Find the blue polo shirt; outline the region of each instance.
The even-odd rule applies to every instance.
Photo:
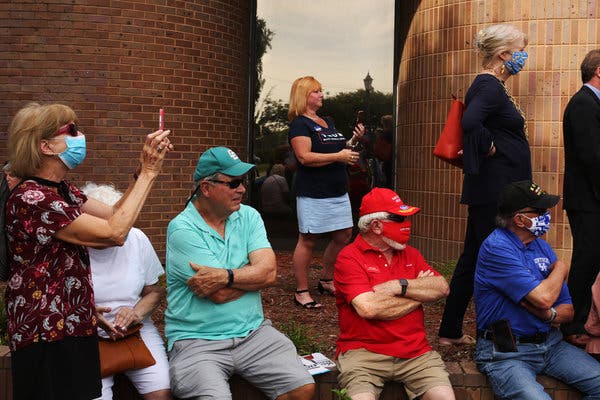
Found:
[[[183,211],[169,223],[167,234],[166,265],[167,285],[167,308],[165,314],[165,334],[168,340],[168,351],[177,340],[197,338],[212,340],[218,340],[245,336],[260,325],[264,319],[261,300],[259,291],[249,291],[236,300],[221,304],[214,303],[210,300],[198,297],[188,288],[186,281],[195,274],[188,262],[211,267],[237,269],[249,263],[248,255],[255,250],[271,247],[266,235],[264,224],[258,212],[254,209],[242,204],[240,210],[231,214],[227,219],[224,239],[206,223],[191,201]]]
[[[549,267],[557,260],[557,256],[548,243],[539,238],[526,245],[512,232],[506,229],[497,228],[487,238],[481,246],[476,266],[474,286],[474,298],[478,330],[484,330],[489,329],[492,323],[501,319],[508,319],[511,323],[512,330],[515,335],[526,336],[548,332],[550,325],[529,313],[526,309],[519,304],[529,292],[539,285],[550,273]],[[554,307],[560,304],[571,304],[571,300],[566,284],[564,283]]]

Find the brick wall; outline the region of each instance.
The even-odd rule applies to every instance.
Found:
[[[507,86],[521,106],[527,119],[532,158],[534,180],[549,192],[561,194],[564,159],[562,140],[562,113],[569,99],[581,86],[579,67],[582,59],[589,50],[597,48],[600,31],[598,20],[600,9],[597,2],[574,2],[567,0],[555,0],[550,7],[547,1],[537,0],[520,1],[466,0],[403,0],[399,6],[400,12],[408,11],[409,15],[403,16],[403,24],[409,24],[398,73],[398,86],[397,185],[399,193],[411,203],[423,207],[423,211],[416,217],[413,243],[429,260],[456,259],[460,254],[466,226],[466,207],[459,204],[462,181],[462,174],[460,170],[434,158],[431,153],[445,120],[451,102],[451,93],[463,98],[476,73],[481,69],[481,62],[473,50],[473,37],[478,30],[490,24],[504,22],[512,23],[529,35],[527,50],[530,56],[523,71],[507,81]],[[546,237],[562,259],[569,261],[572,243],[567,219],[560,202],[553,215],[553,227]]]
[[[136,165],[145,135],[158,128],[158,108],[165,108],[166,128],[173,130],[172,138],[176,151],[170,154],[164,165],[164,172],[157,182],[136,225],[150,236],[159,254],[163,259],[166,225],[182,208],[191,188],[191,177],[199,154],[209,146],[224,145],[234,149],[244,158],[247,146],[248,42],[250,34],[249,16],[251,11],[247,0],[209,0],[195,1],[151,0],[124,1],[112,0],[7,1],[0,4],[0,160],[6,159],[6,132],[8,123],[17,110],[30,101],[66,103],[75,110],[88,141],[88,155],[85,162],[66,178],[78,184],[88,181],[113,182],[120,190],[125,190]]]

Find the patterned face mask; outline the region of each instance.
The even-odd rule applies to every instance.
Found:
[[[550,226],[551,216],[549,211],[546,211],[545,213],[534,218],[530,218],[522,214],[520,214],[531,221],[531,226],[527,228],[531,233],[537,237],[541,237],[549,230]]]
[[[524,51],[517,51],[512,53],[512,58],[504,63],[507,70],[511,75],[515,75],[522,70],[528,57],[528,53]]]

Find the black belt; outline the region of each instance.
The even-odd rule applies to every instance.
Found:
[[[529,336],[515,336],[515,341],[518,343],[523,343],[540,344],[545,342],[548,336],[548,333],[539,333]],[[493,341],[493,335],[492,331],[487,330],[485,331],[477,331],[477,337]]]

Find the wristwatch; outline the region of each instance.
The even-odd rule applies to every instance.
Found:
[[[406,295],[408,285],[408,281],[405,279],[400,279],[398,280],[402,288],[402,290],[400,296],[403,297]]]
[[[543,322],[549,323],[552,323],[555,319],[557,316],[557,312],[555,308],[553,307],[550,308],[551,314],[551,315],[549,319]]]
[[[234,275],[232,269],[227,269],[228,277],[228,284],[227,282],[226,287],[231,287],[234,282]]]

